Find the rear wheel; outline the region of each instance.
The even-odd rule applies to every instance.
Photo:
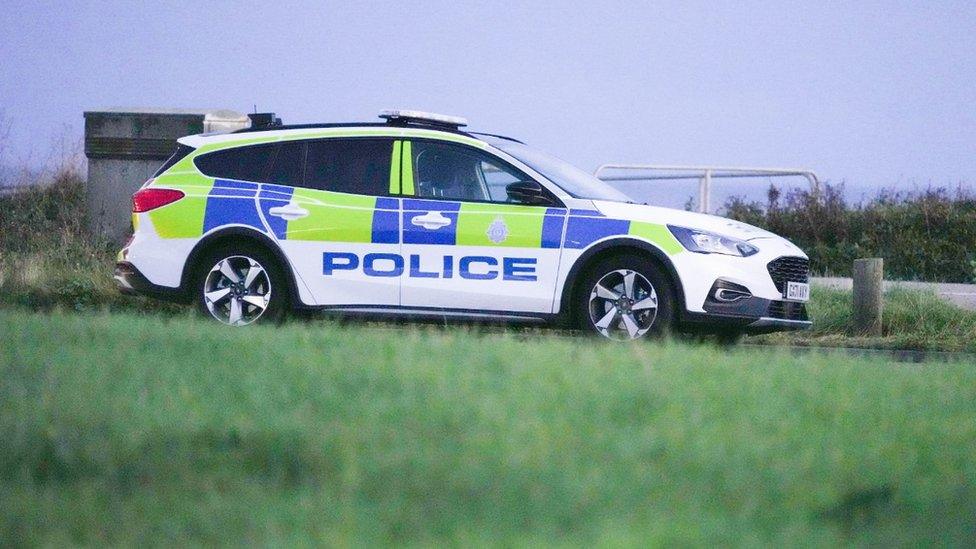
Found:
[[[262,249],[249,249],[237,246],[226,246],[207,252],[199,263],[201,268],[196,278],[195,297],[199,310],[204,314],[225,324],[233,326],[243,326],[259,322],[274,322],[282,319],[288,304],[288,287],[284,276],[276,260]]]
[[[674,315],[673,295],[669,279],[657,266],[640,256],[625,255],[607,258],[594,265],[584,278],[576,303],[578,325],[584,329],[613,340],[632,340],[665,333],[670,330]]]

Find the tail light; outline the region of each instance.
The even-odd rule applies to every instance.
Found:
[[[132,213],[139,213],[146,212],[161,207],[179,200],[185,196],[184,192],[174,189],[152,188],[143,188],[136,192],[132,197],[133,206]]]

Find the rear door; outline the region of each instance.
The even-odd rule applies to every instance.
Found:
[[[403,199],[402,231],[405,271],[401,293],[401,305],[412,307],[501,312],[548,313],[552,310],[563,228],[566,210],[557,203],[550,205],[534,205],[511,202],[505,188],[510,183],[532,180],[527,175],[497,157],[468,146],[431,140],[404,141],[402,148],[403,194],[415,196]]]
[[[399,240],[399,199],[389,196],[392,182],[399,183],[398,174],[390,174],[394,140],[389,138],[329,138],[284,143],[273,171],[283,185],[262,185],[262,209],[282,249],[313,295],[315,304],[329,306],[356,306],[398,305],[400,300],[400,275],[403,269]]]

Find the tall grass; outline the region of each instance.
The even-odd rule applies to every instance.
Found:
[[[110,243],[92,238],[85,228],[84,190],[81,178],[74,172],[59,172],[49,185],[0,196],[0,289],[6,302],[33,307],[44,307],[57,304],[80,308],[114,302],[119,298],[111,279],[112,255]]]
[[[768,343],[780,345],[793,345],[941,351],[976,353],[976,311],[964,310],[949,303],[931,292],[894,288],[884,293],[882,337],[868,337],[860,335],[854,330],[852,316],[852,295],[850,291],[813,287],[809,309],[814,328],[807,331],[776,333],[748,339],[750,343]]]
[[[67,308],[78,310],[107,308],[111,309],[172,310],[173,306],[125,296],[118,292],[112,279],[115,254],[122,244],[95,237],[87,230],[84,185],[78,166],[65,165],[45,176],[49,179],[32,186],[0,197],[0,304],[23,306],[36,309]]]
[[[42,315],[0,309],[0,495],[0,543],[49,545],[238,544],[494,544],[715,545],[968,544],[976,525],[976,370],[969,364],[896,365],[835,355],[795,357],[778,350],[735,350],[656,343],[622,346],[569,338],[539,338],[456,330],[385,329],[322,323],[233,330],[200,321],[119,315]]]
[[[864,257],[884,257],[886,276],[893,279],[960,282],[976,282],[976,196],[961,189],[953,193],[941,188],[912,193],[883,192],[874,198],[860,203],[850,204],[844,198],[843,186],[825,185],[819,195],[804,189],[793,189],[784,196],[772,186],[765,204],[733,197],[724,206],[729,217],[763,227],[792,240],[809,255],[815,272],[850,276],[853,260]]]

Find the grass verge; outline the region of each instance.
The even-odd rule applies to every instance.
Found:
[[[54,175],[54,181],[41,187],[0,196],[0,305],[15,306],[36,310],[58,308],[79,311],[91,310],[140,311],[178,311],[177,307],[165,303],[119,294],[112,278],[115,256],[122,243],[92,237],[85,226],[84,214],[84,184],[75,170],[65,170]]]
[[[784,332],[749,338],[748,342],[788,345],[967,352],[976,352],[976,311],[965,310],[943,300],[933,293],[896,288],[885,292],[883,316],[883,335],[879,337],[865,337],[854,333],[852,318],[852,292],[815,286],[809,306],[810,315],[814,322],[813,329],[799,332]]]
[[[622,346],[574,338],[527,338],[465,330],[390,329],[320,323],[232,330],[189,318],[90,314],[41,314],[0,309],[0,441],[0,542],[46,545],[206,544],[501,544],[714,545],[965,544],[976,531],[976,370],[967,364],[894,365],[840,355],[792,356],[780,350],[723,349],[667,343]]]

